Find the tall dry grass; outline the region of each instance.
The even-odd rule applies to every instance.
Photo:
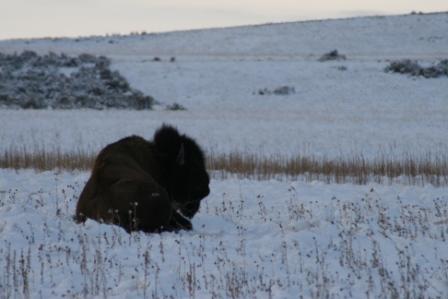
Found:
[[[369,182],[375,182],[382,183],[398,181],[410,184],[431,184],[435,186],[448,185],[448,155],[440,156],[427,155],[419,157],[408,155],[398,160],[384,157],[370,160],[361,156],[335,159],[300,156],[290,158],[279,156],[264,157],[253,154],[235,152],[228,154],[211,154],[207,156],[207,162],[208,168],[215,176],[223,178],[234,175],[240,178],[272,179],[288,177],[301,177],[307,180],[318,180],[330,183],[348,183],[365,184]],[[19,169],[35,169],[41,171],[57,169],[66,170],[90,170],[95,158],[95,154],[81,151],[68,153],[57,151],[47,151],[43,150],[28,152],[30,151],[16,149],[3,152],[0,156],[0,168]]]
[[[225,155],[210,156],[208,160],[210,169],[221,172],[223,176],[234,173],[240,177],[255,177],[261,179],[271,179],[280,176],[296,177],[301,176],[308,180],[319,180],[331,183],[348,183],[365,184],[369,182],[376,182],[381,183],[399,181],[411,184],[423,184],[427,183],[437,186],[448,185],[448,156],[436,157],[429,155],[421,157],[413,157],[409,155],[399,160],[388,159],[385,157],[368,160],[361,156],[356,156],[349,159],[345,158],[334,159],[299,156],[291,158],[276,156],[267,158],[254,155],[247,155],[239,153],[233,153]]]
[[[33,151],[19,150],[15,149],[4,151],[0,156],[0,168],[19,169],[35,169],[40,171],[44,171],[56,169],[67,170],[89,170],[93,165],[95,156],[91,153],[81,152],[82,151],[66,153],[59,151],[47,151],[43,150]]]

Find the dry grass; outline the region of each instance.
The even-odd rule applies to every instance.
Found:
[[[400,180],[410,184],[422,184],[429,183],[436,186],[448,185],[448,157],[434,157],[430,155],[420,158],[409,156],[405,157],[400,160],[391,160],[383,157],[372,160],[368,160],[360,156],[349,159],[333,159],[299,156],[291,158],[276,156],[267,158],[254,155],[246,155],[238,153],[225,155],[213,156],[209,158],[209,169],[219,171],[225,176],[230,173],[243,177],[251,176],[261,179],[271,179],[280,176],[296,177],[301,175],[307,180],[321,180],[330,183],[348,183],[365,184],[372,181],[382,183],[389,181]]]
[[[29,152],[25,150],[14,150],[10,151],[5,151],[0,157],[0,168],[19,169],[34,169],[42,171],[57,169],[72,170],[87,170],[92,168],[95,156],[90,153],[81,152],[63,153],[59,151],[55,152],[49,152],[44,150]]]
[[[333,159],[299,156],[291,158],[287,158],[280,156],[263,157],[252,154],[236,153],[227,154],[212,154],[207,157],[207,164],[209,169],[215,176],[224,177],[235,175],[240,178],[272,179],[285,177],[302,177],[307,180],[319,180],[331,183],[348,183],[365,184],[369,182],[376,182],[380,183],[391,182],[398,180],[410,184],[423,184],[427,183],[437,186],[448,185],[448,156],[434,156],[428,155],[421,157],[406,156],[399,160],[392,160],[385,157],[369,160],[361,156],[345,159]],[[19,169],[35,169],[41,171],[57,169],[70,170],[89,170],[93,165],[95,154],[80,151],[71,153],[40,151],[12,150],[3,152],[0,157],[0,168]]]

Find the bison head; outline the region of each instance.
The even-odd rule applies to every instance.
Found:
[[[164,162],[162,166],[164,174],[163,184],[169,195],[172,205],[174,209],[180,211],[182,215],[191,218],[196,214],[199,209],[201,200],[209,194],[209,177],[205,165],[204,155],[201,149],[193,139],[184,135],[180,135],[175,128],[168,126],[163,126],[154,134],[154,143],[158,153]]]

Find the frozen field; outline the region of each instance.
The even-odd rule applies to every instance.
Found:
[[[446,298],[448,294],[448,189],[396,185],[386,186],[373,184],[365,186],[341,185],[327,185],[319,183],[237,180],[212,180],[211,193],[204,201],[200,211],[193,220],[194,230],[190,232],[151,234],[135,233],[130,235],[120,228],[89,221],[84,225],[74,224],[72,217],[77,197],[87,177],[88,173],[62,173],[0,170],[0,235],[0,268],[0,298],[7,298],[84,298],[299,298],[406,298]]]
[[[193,220],[194,230],[189,232],[154,234],[128,234],[120,228],[89,221],[84,225],[76,225],[72,219],[77,198],[89,174],[85,172],[41,172],[0,169],[0,270],[0,298],[301,298],[448,298],[448,187],[416,186],[400,184],[378,185],[327,184],[288,179],[264,181],[244,179],[212,179],[210,194]],[[153,131],[163,123],[173,124],[196,139],[208,153],[242,152],[249,155],[286,157],[297,154],[330,158],[354,157],[400,159],[404,157],[448,157],[448,78],[426,79],[383,72],[389,60],[411,58],[427,65],[448,57],[448,13],[441,14],[361,18],[155,34],[85,38],[0,41],[0,52],[10,53],[27,49],[43,53],[51,51],[73,54],[88,53],[106,55],[112,59],[112,67],[120,71],[133,86],[154,97],[159,102],[154,111],[122,111],[0,110],[0,155],[6,151],[95,152],[105,145],[127,135],[136,134],[152,139]],[[334,49],[347,56],[347,61],[318,62],[319,56]],[[281,86],[294,87],[295,93],[283,96],[257,94],[262,88],[272,90]],[[186,107],[187,111],[166,111],[165,106],[176,102]],[[162,62],[152,61],[157,55]]]
[[[389,60],[409,58],[429,63],[448,58],[448,13],[427,15],[361,18],[181,32],[120,37],[73,39],[0,41],[0,51],[9,53],[29,49],[42,53],[50,51],[78,54],[83,52],[106,55],[112,58],[112,67],[123,73],[133,86],[155,97],[162,105],[150,112],[103,111],[0,111],[0,150],[15,148],[59,150],[66,151],[96,151],[106,144],[129,134],[138,134],[151,139],[154,130],[164,122],[177,125],[180,130],[197,138],[206,150],[220,153],[234,151],[263,155],[293,155],[300,154],[331,157],[361,155],[367,158],[382,156],[400,157],[404,154],[421,156],[448,152],[448,89],[447,78],[430,79],[418,78],[383,72]],[[348,57],[345,61],[317,62],[319,56],[335,48]],[[256,94],[261,89],[274,89],[281,86],[294,87],[296,92],[286,96]],[[188,109],[182,112],[169,112],[164,110],[165,105],[176,102]],[[152,61],[155,56],[161,57],[161,62]],[[174,63],[168,62],[171,56],[177,57]]]

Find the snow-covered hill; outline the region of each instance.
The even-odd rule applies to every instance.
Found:
[[[53,51],[74,54],[85,52],[94,54],[136,56],[156,55],[161,56],[167,55],[206,56],[217,57],[247,56],[255,58],[269,56],[300,59],[306,59],[335,48],[355,59],[370,59],[403,57],[412,58],[433,58],[446,55],[447,42],[448,13],[434,13],[436,14],[366,17],[318,21],[297,22],[226,28],[185,31],[117,37],[93,37],[73,39],[43,39],[3,41],[0,46],[3,51],[21,51],[24,47],[41,52]]]
[[[97,150],[109,142],[128,134],[137,133],[149,138],[154,130],[163,122],[173,123],[200,140],[206,149],[221,153],[236,150],[254,153],[287,155],[299,153],[332,156],[359,154],[369,157],[410,154],[447,153],[448,101],[448,78],[428,79],[383,72],[390,60],[402,58],[418,59],[421,63],[432,63],[448,57],[448,13],[437,14],[355,18],[348,19],[304,22],[116,37],[98,37],[73,39],[10,40],[0,42],[0,52],[19,52],[26,49],[44,53],[51,51],[73,54],[88,53],[106,55],[112,59],[112,66],[127,78],[132,86],[153,97],[162,104],[161,109],[150,113],[100,112],[85,113],[58,111],[0,111],[0,128],[1,149],[25,145],[29,149],[37,146],[67,150]],[[348,59],[341,61],[318,62],[319,56],[335,48]],[[272,89],[289,85],[296,93],[285,96],[259,94],[259,90]],[[163,106],[178,102],[188,110],[181,112],[164,111]],[[162,61],[153,61],[158,56]]]

